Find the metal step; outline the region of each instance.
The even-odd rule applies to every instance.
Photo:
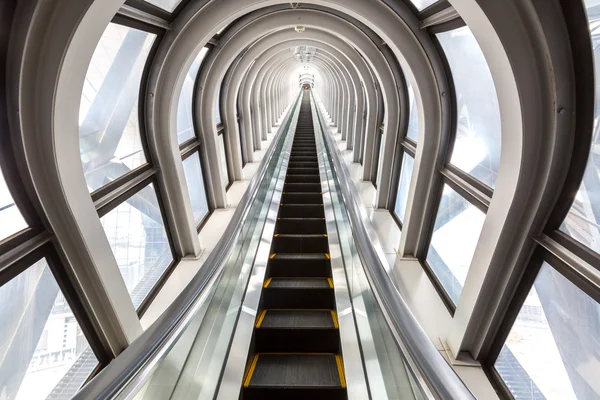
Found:
[[[319,205],[323,203],[323,198],[321,193],[299,192],[285,192],[282,194],[281,203],[284,204],[315,204]],[[316,231],[312,233],[317,233]]]
[[[285,277],[312,277],[316,276],[331,277],[331,266],[330,261],[326,254],[274,254],[268,264],[269,272],[270,276]]]
[[[342,389],[346,386],[341,363],[341,356],[334,354],[283,354],[259,353],[254,356],[244,381],[244,387],[248,389],[324,389]],[[244,399],[248,399],[244,390]],[[286,396],[282,398],[290,398]]]
[[[275,233],[278,234],[309,234],[326,233],[326,223],[324,219],[320,218],[284,218],[277,221]]]
[[[279,218],[296,218],[300,217],[311,218],[324,218],[324,210],[322,205],[293,204],[284,204],[280,206]]]
[[[272,251],[274,253],[328,253],[328,239],[326,234],[278,234],[273,238]]]
[[[287,183],[287,181],[284,185],[283,191],[286,193],[292,192],[311,193],[321,193],[322,189],[320,183]]]
[[[290,183],[299,182],[312,183],[316,183],[320,182],[320,175],[315,174],[313,175],[288,175],[286,179],[286,182]]]

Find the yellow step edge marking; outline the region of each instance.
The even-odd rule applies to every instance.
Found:
[[[323,234],[324,237],[328,237],[328,235],[327,234]]]
[[[258,318],[255,327],[259,329],[266,315],[267,311],[266,309],[262,311]]]
[[[248,370],[246,377],[244,381],[244,387],[248,387],[250,383],[252,376],[257,364],[259,356],[260,355],[256,354],[253,359],[251,364]]]
[[[346,388],[346,381],[344,373],[343,365],[343,361],[341,355],[336,355],[335,357],[339,375],[342,388]]]
[[[275,258],[276,254],[277,253],[272,253],[274,254],[271,254],[269,258],[271,259]]]
[[[264,284],[263,288],[267,288],[271,282],[272,280],[272,278],[268,278],[266,282]]]
[[[330,254],[329,253],[325,253],[325,257],[329,260],[330,258]]]
[[[333,282],[331,278],[327,278],[327,280],[331,289],[332,288],[335,286],[333,286]]]
[[[332,310],[330,310],[334,326],[335,329],[339,329],[339,322],[337,316],[336,311]]]
[[[279,237],[279,234],[274,234],[274,237]]]

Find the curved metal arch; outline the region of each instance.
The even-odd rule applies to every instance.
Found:
[[[373,95],[375,91],[373,81],[372,83],[370,73],[362,57],[359,56],[352,47],[342,40],[332,35],[328,35],[327,43],[337,46],[343,52],[339,52],[338,59],[344,57],[348,64],[354,65],[354,68],[349,68],[351,75],[354,71],[355,76],[351,80],[355,81],[362,80],[366,83],[367,90],[370,95]],[[270,39],[273,43],[277,43],[277,40],[281,41],[298,36],[295,32],[281,32],[276,34],[278,40]],[[366,101],[362,96],[362,88],[358,99],[358,109],[362,110]],[[361,132],[362,122],[362,118],[356,118],[356,125],[354,129],[359,133]],[[319,38],[310,32],[305,32],[302,37],[305,39]],[[273,52],[278,51],[279,47],[268,47],[264,46],[260,48],[266,47],[266,54]],[[368,126],[374,126],[374,114],[370,114],[373,116],[368,121]],[[373,127],[372,132],[373,135],[376,129]],[[359,93],[355,87],[356,95]],[[360,150],[360,145],[355,147]],[[359,76],[365,77],[367,78],[359,78]],[[358,136],[356,140],[361,140]],[[322,33],[315,33],[319,35]],[[248,113],[250,111],[246,109]],[[267,40],[263,38],[262,40]]]
[[[399,118],[399,100],[396,91],[385,88],[395,88],[395,81],[388,64],[375,46],[366,38],[362,32],[340,18],[316,11],[301,10],[275,12],[264,17],[252,24],[247,25],[226,43],[222,43],[219,51],[212,54],[212,59],[205,61],[204,75],[200,77],[202,83],[198,86],[204,87],[202,94],[202,129],[205,135],[213,128],[214,118],[211,114],[214,93],[222,79],[222,67],[233,60],[239,48],[245,48],[262,35],[272,29],[273,25],[292,28],[298,23],[298,17],[306,21],[305,25],[317,29],[335,30],[338,35],[343,31],[347,40],[354,43],[354,47],[365,53],[365,59],[372,64],[373,70],[381,81],[381,86],[386,105],[385,128],[384,141],[385,153],[381,159],[382,169],[390,170],[393,160],[393,154],[397,138]],[[386,204],[389,190],[389,183],[378,185],[378,197],[385,199]],[[265,98],[264,101],[267,107],[267,114],[266,121],[272,121],[272,117],[269,99]],[[342,79],[338,76],[338,85],[342,86]],[[343,111],[339,108],[340,118],[344,117]],[[213,69],[217,75],[211,75]],[[341,94],[341,86],[337,92]]]

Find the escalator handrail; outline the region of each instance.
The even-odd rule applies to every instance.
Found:
[[[284,132],[288,129],[295,109],[299,106],[300,92],[298,96],[293,102],[288,111],[259,166],[258,170],[250,182],[221,238],[198,272],[180,294],[158,319],[135,340],[116,358],[78,392],[73,398],[78,400],[97,399],[108,399],[116,396],[133,380],[139,376],[148,376],[156,358],[164,357],[166,348],[177,340],[174,334],[177,330],[186,325],[194,316],[192,311],[197,301],[209,290],[215,282],[213,278],[217,276],[224,267],[245,222],[260,185],[263,180],[278,143],[285,137]]]
[[[351,178],[347,167],[334,141],[315,96],[313,95],[321,129],[335,170],[342,193],[342,197],[349,216],[353,235],[359,255],[376,298],[383,310],[390,327],[394,331],[396,340],[401,341],[400,347],[405,349],[410,360],[427,384],[433,395],[441,399],[476,399],[436,348],[412,313],[390,278],[378,253],[375,243],[380,243],[367,216],[358,201],[360,197],[358,191]]]

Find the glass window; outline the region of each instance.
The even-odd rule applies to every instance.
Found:
[[[220,89],[220,85],[219,85],[216,97],[214,108],[214,112],[215,120],[217,125],[222,122],[221,118],[220,101],[221,96]]]
[[[494,189],[498,171],[501,152],[501,125],[499,108],[496,91],[488,65],[480,48],[475,38],[468,27],[464,27],[436,35],[442,46],[449,63],[456,92],[456,99],[458,116],[456,137],[450,162],[456,166]]]
[[[600,305],[548,264],[544,263],[527,298],[524,303],[510,332],[497,361],[495,367],[516,399],[538,399],[556,400],[585,399],[600,399],[600,325]]]
[[[20,211],[16,205],[6,183],[2,172],[0,172],[0,241],[28,227],[28,225],[24,219]]]
[[[429,6],[437,2],[439,0],[411,0],[411,1],[419,11],[420,11]]]
[[[600,4],[596,1],[585,0],[587,8],[594,54],[595,68],[595,106],[591,153],[588,159],[582,182],[573,204],[560,230],[600,254],[600,86]]]
[[[194,137],[193,112],[193,94],[196,78],[204,58],[208,52],[208,48],[204,47],[200,52],[193,62],[185,78],[181,92],[178,105],[177,128],[177,133],[178,143],[181,144]]]
[[[153,184],[150,184],[101,218],[101,221],[122,275],[135,307],[139,306],[164,273],[173,260],[173,258],[159,204]]]
[[[416,142],[418,141],[419,121],[418,111],[417,107],[415,94],[412,85],[408,82],[409,106],[409,122],[407,134],[407,137],[411,139]]]
[[[454,303],[458,302],[479,238],[485,219],[486,215],[447,185],[445,185],[440,205],[437,214],[434,227],[434,231],[427,255],[427,262]]]
[[[225,149],[224,139],[224,135],[222,134],[217,136],[217,147],[218,147],[220,167],[222,179],[222,183],[226,188],[229,184],[229,181],[227,165],[227,159]]]
[[[414,158],[405,152],[403,156],[401,171],[398,187],[394,211],[399,219],[402,223],[404,222],[405,212],[409,189],[410,184],[413,170],[414,166]]]
[[[0,367],[0,399],[33,400],[51,398],[71,398],[63,396],[67,392],[74,393],[80,388],[98,362],[90,348],[46,261],[42,259],[0,288]]]
[[[145,163],[146,159],[143,150],[140,133],[138,109],[138,101],[143,70],[150,50],[155,39],[155,35],[127,27],[111,23],[106,29],[95,50],[86,75],[80,106],[79,125],[80,154],[87,184],[90,191],[96,190]]]
[[[207,201],[205,188],[200,160],[198,151],[183,161],[184,172],[191,199],[192,207],[196,225],[200,224],[209,211]]]
[[[144,0],[146,1],[169,12],[173,12],[177,6],[181,3],[182,0]]]

